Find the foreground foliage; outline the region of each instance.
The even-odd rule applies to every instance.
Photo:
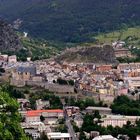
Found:
[[[20,126],[20,119],[21,119],[19,114],[18,111],[18,106],[19,108],[17,101],[11,97],[10,97],[8,92],[3,91],[2,87],[1,89],[0,87],[0,140],[28,140],[28,139],[25,135],[21,127]]]

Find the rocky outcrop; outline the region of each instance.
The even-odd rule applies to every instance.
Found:
[[[83,47],[73,48],[66,51],[62,54],[56,58],[56,61],[63,62],[63,61],[67,62],[71,63],[69,62],[78,63],[92,63],[109,64],[113,64],[117,63],[117,61],[112,46],[108,45],[103,45],[105,46],[97,46]]]
[[[9,51],[7,52],[12,52],[20,50],[22,47],[22,45],[21,45],[18,37],[10,25],[9,25],[3,21],[0,20],[0,52],[5,52]]]

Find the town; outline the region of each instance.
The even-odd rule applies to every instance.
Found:
[[[9,83],[9,85],[17,89],[21,92],[21,89],[25,89],[24,91],[25,97],[18,97],[17,100],[20,106],[19,111],[22,117],[21,125],[24,130],[26,134],[35,140],[43,136],[47,136],[49,140],[55,140],[59,139],[64,140],[77,140],[84,135],[85,139],[100,140],[116,140],[122,138],[128,140],[130,136],[122,134],[119,134],[116,138],[111,135],[100,135],[100,132],[96,129],[89,132],[83,131],[84,132],[77,131],[82,128],[84,130],[83,126],[86,124],[85,119],[94,114],[94,117],[91,123],[94,122],[98,126],[106,128],[109,126],[122,128],[130,122],[132,125],[136,125],[136,123],[140,118],[140,113],[134,114],[129,113],[123,114],[119,114],[121,113],[116,111],[111,107],[114,101],[119,97],[126,97],[130,100],[136,101],[140,100],[140,63],[118,63],[117,65],[109,64],[80,63],[66,63],[68,62],[59,63],[54,60],[45,60],[31,61],[31,58],[29,57],[26,62],[17,61],[17,55],[10,56],[3,54],[0,55],[1,74],[0,79],[4,82]],[[121,57],[131,55],[130,51],[123,48],[122,42],[117,43],[119,44],[115,44],[115,49],[116,57]],[[137,140],[140,139],[140,136],[137,136]],[[36,99],[32,101],[31,97]]]

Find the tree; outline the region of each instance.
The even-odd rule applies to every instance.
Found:
[[[67,133],[67,128],[65,124],[59,124],[57,128],[56,127],[56,131],[64,133]]]
[[[68,81],[69,85],[74,86],[74,81],[72,80],[70,80]]]
[[[94,115],[93,114],[94,118],[96,118],[101,119],[101,115],[100,115],[98,110],[95,110]]]
[[[81,131],[79,136],[79,140],[86,140],[86,136],[84,132],[82,131]]]
[[[58,84],[63,85],[68,85],[68,82],[67,81],[60,78],[58,78],[57,81]]]
[[[0,109],[0,139],[3,140],[9,140],[7,139],[13,140],[17,139],[18,140],[28,140],[28,139],[24,133],[20,125],[21,118],[18,112],[18,108],[19,106],[16,100],[11,97],[10,97],[8,92],[2,90],[4,89],[0,88],[0,104],[2,107]]]
[[[45,119],[43,115],[41,115],[40,118],[41,122],[44,122]]]
[[[5,73],[5,72],[4,68],[1,68],[0,66],[0,73]]]
[[[46,134],[44,132],[40,135],[42,136],[36,140],[49,140]]]
[[[111,105],[112,111],[113,113],[125,115],[136,115],[136,116],[140,115],[140,110],[138,109],[140,106],[140,102],[138,101],[133,100],[128,98],[127,96],[119,96],[113,101],[115,102]]]

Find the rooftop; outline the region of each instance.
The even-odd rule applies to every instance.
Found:
[[[98,136],[93,139],[94,140],[117,140],[119,139],[112,137],[114,136],[108,135],[101,135],[103,136]]]
[[[47,133],[47,134],[51,139],[60,138],[70,138],[70,134],[69,133],[65,133],[55,132],[53,133]]]
[[[52,109],[54,110],[37,110],[27,111],[27,117],[39,116],[40,114],[45,113],[63,113],[63,110],[59,109],[54,109],[56,110]]]
[[[105,115],[107,116],[103,119],[140,119],[140,116],[131,116],[117,115]]]
[[[36,73],[36,67],[34,66],[19,66],[18,68],[17,66],[17,71],[23,73],[24,72],[28,72],[32,74],[33,75],[37,74]]]
[[[111,109],[107,107],[96,107],[90,106],[85,109],[87,110],[100,110],[107,111],[105,110],[111,111]]]

